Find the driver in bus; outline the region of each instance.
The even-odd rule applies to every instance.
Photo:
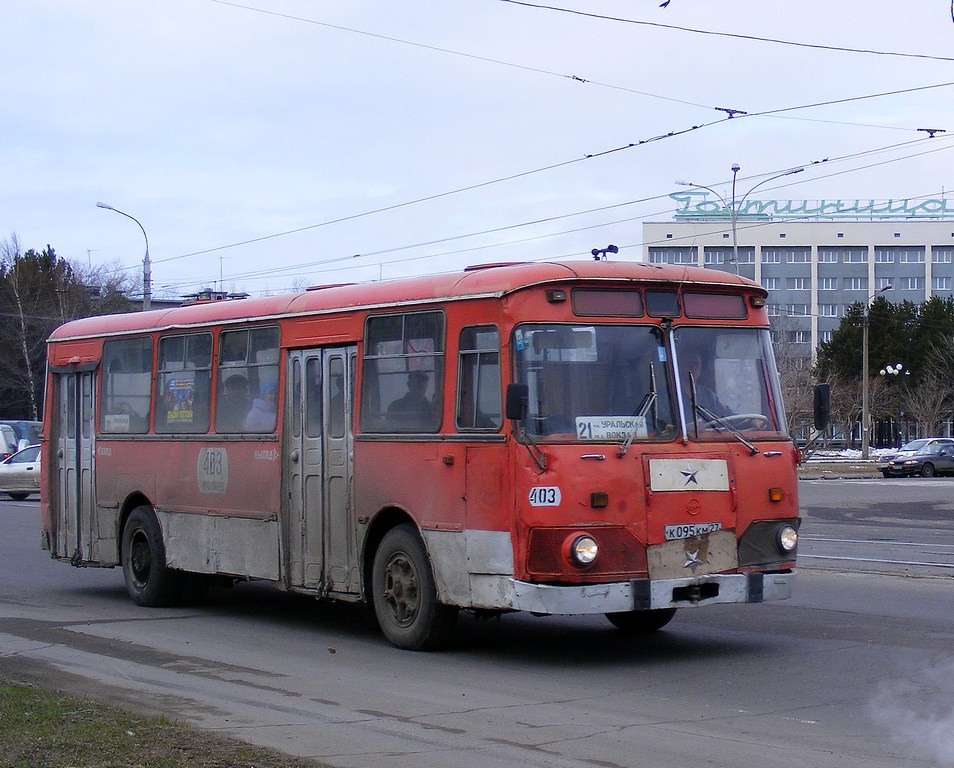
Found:
[[[692,394],[694,385],[695,397],[695,405],[699,406],[715,416],[726,416],[732,412],[721,402],[713,389],[703,381],[703,364],[702,357],[698,350],[690,349],[683,351],[679,358],[681,386],[688,410],[692,408]]]

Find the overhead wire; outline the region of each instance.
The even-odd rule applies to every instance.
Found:
[[[727,32],[721,32],[658,22],[647,21],[583,11],[555,6],[529,2],[525,0],[497,0],[501,2],[531,8],[620,23],[685,32],[694,34],[743,40],[810,49],[848,53],[917,59],[946,62],[954,62],[954,57],[941,56],[928,54],[890,51],[802,42],[769,37]]]
[[[679,129],[580,157],[482,182],[296,228],[153,261],[154,265],[261,242],[406,207],[552,170],[685,134],[742,117],[764,117],[786,115],[792,111],[951,86],[954,82],[931,85],[816,103],[749,113],[738,110],[722,110],[729,116],[685,128]],[[552,71],[444,48],[277,12],[225,0],[209,0],[218,4],[347,32],[486,62],[616,89],[708,109],[721,109],[692,102],[612,85]],[[828,48],[845,52],[864,53],[921,58],[940,58],[923,55],[827,46],[730,33],[722,33],[607,16],[512,0],[502,0],[513,4],[636,24],[668,27],[687,32],[711,34],[788,45],[797,45],[810,48]]]

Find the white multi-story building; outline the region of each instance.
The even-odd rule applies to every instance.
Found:
[[[849,306],[856,302],[867,302],[883,290],[891,302],[911,301],[918,304],[933,296],[950,297],[954,294],[954,202],[942,199],[887,201],[747,201],[733,208],[707,199],[704,192],[694,190],[672,195],[678,205],[673,221],[643,223],[644,260],[648,263],[672,263],[702,266],[736,273],[754,279],[769,290],[769,314],[786,320],[776,325],[789,342],[804,347],[804,357],[813,357],[817,345],[829,339]]]

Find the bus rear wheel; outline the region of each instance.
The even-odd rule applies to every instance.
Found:
[[[121,549],[121,560],[127,591],[134,602],[140,606],[157,607],[173,604],[178,598],[182,581],[182,574],[167,567],[160,527],[153,511],[148,506],[139,506],[132,511],[123,529]]]
[[[414,528],[409,525],[399,525],[386,533],[374,556],[371,587],[374,612],[382,632],[393,645],[406,650],[432,650],[442,647],[450,640],[456,621],[458,608],[438,603],[434,578],[423,543]]]
[[[673,618],[677,609],[673,608],[668,609],[640,610],[625,612],[607,613],[606,617],[617,628],[631,634],[648,634],[659,630],[666,626]]]

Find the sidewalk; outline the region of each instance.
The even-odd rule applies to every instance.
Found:
[[[860,459],[832,460],[825,459],[817,461],[809,461],[802,464],[798,470],[799,479],[831,479],[854,478],[881,478],[881,474],[876,468],[876,462],[872,460],[865,461]]]

